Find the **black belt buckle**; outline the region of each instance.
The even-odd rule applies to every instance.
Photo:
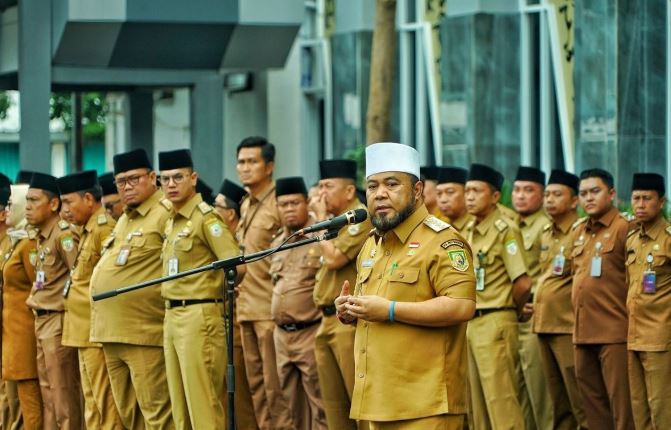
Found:
[[[299,328],[298,324],[294,323],[290,323],[292,324],[284,324],[280,326],[282,329],[288,332],[295,332],[300,330],[302,328]]]
[[[326,316],[332,316],[336,314],[336,309],[335,305],[331,305],[329,306],[324,306],[320,308],[323,315]]]

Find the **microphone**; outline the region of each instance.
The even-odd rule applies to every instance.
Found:
[[[345,225],[350,224],[357,224],[366,220],[368,216],[366,209],[354,209],[356,210],[351,210],[331,219],[314,224],[298,231],[297,234],[302,235],[313,232],[327,229],[330,230],[338,230]]]

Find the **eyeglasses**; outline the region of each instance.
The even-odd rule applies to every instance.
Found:
[[[181,184],[186,178],[186,176],[180,173],[170,176],[165,176],[161,175],[159,179],[162,185],[168,185],[170,182],[170,180],[173,180],[175,184]]]
[[[114,200],[116,201],[109,202],[105,202],[104,207],[107,211],[112,211],[114,207],[115,206],[120,203],[120,200]]]
[[[148,172],[143,174],[130,176],[126,178],[115,179],[114,184],[116,185],[117,189],[121,189],[125,188],[126,184],[127,184],[133,187],[137,185],[138,185],[139,182],[141,177],[146,176],[150,173]]]

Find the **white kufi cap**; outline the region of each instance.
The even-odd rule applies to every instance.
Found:
[[[366,169],[365,174],[366,178],[378,173],[385,172],[403,172],[413,175],[418,178],[420,177],[420,169],[419,154],[417,150],[407,145],[395,143],[377,143],[366,147]]]

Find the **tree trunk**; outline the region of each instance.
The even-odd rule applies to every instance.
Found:
[[[373,36],[370,72],[370,88],[366,120],[366,139],[367,145],[374,143],[388,141],[390,137],[390,121],[393,75],[395,62],[396,40],[395,22],[396,8],[396,0],[376,0],[375,26]]]

